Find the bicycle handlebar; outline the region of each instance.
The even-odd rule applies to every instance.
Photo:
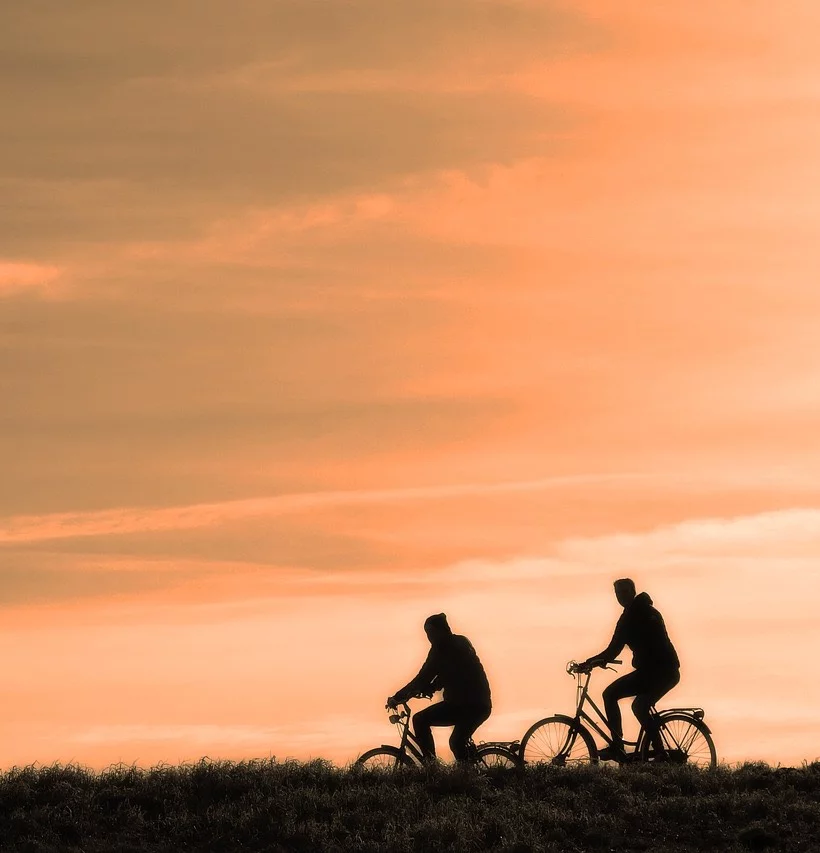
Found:
[[[620,665],[623,661],[617,660],[605,661],[601,660],[590,662],[585,662],[579,663],[573,660],[568,663],[566,669],[568,674],[575,675],[579,673],[586,674],[591,673],[592,669],[598,667],[607,669],[614,668],[610,665]]]
[[[406,705],[405,705],[403,710],[398,713],[390,713],[388,719],[391,724],[397,724],[410,717],[409,710]]]
[[[395,724],[402,720],[410,717],[410,708],[407,700],[395,704],[395,706],[388,704],[384,705],[387,711],[399,711],[399,714],[390,714],[390,722]],[[427,699],[432,698],[433,693],[425,692],[414,694],[411,698],[423,698]]]

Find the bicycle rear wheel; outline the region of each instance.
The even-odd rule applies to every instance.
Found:
[[[370,750],[362,754],[355,763],[355,765],[370,769],[385,770],[391,770],[401,767],[410,767],[415,766],[412,760],[404,753],[397,748],[388,746],[382,746]]]
[[[520,753],[524,764],[549,764],[557,766],[579,766],[598,762],[598,752],[593,739],[587,730],[576,724],[571,718],[559,715],[537,721],[526,733],[521,742]]]
[[[659,720],[661,738],[664,746],[664,754],[657,756],[648,736],[643,732],[640,750],[641,761],[657,761],[662,760],[669,763],[689,764],[697,767],[712,768],[718,766],[715,746],[708,728],[701,720],[687,714],[680,713],[662,716]]]
[[[495,768],[516,769],[519,765],[519,760],[517,756],[509,750],[502,747],[494,746],[488,746],[484,747],[478,746],[476,749],[475,760],[477,766],[481,769],[491,770]]]

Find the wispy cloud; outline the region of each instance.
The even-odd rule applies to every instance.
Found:
[[[27,291],[32,291],[45,296],[52,296],[56,294],[59,283],[64,271],[60,267],[46,264],[4,260],[0,259],[0,297]]]
[[[813,507],[799,507],[752,515],[721,518],[692,519],[641,533],[625,533],[603,536],[598,538],[567,540],[558,547],[558,554],[564,558],[585,560],[602,557],[620,564],[631,563],[644,567],[668,555],[733,556],[754,557],[773,553],[785,556],[801,553],[815,554],[820,548],[820,509]]]
[[[81,513],[61,513],[8,517],[0,525],[0,544],[24,543],[76,537],[109,536],[131,533],[203,528],[245,519],[302,512],[325,507],[396,503],[512,493],[530,492],[584,485],[618,482],[638,476],[631,474],[589,474],[524,481],[492,483],[468,483],[401,488],[299,493],[232,501],[160,508],[122,508]]]

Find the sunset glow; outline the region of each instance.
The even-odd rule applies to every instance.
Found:
[[[2,572],[0,766],[73,760],[98,768],[119,760],[147,765],[209,757],[320,756],[342,763],[391,737],[383,700],[416,673],[426,651],[423,618],[441,610],[474,644],[490,676],[495,708],[479,737],[512,739],[545,714],[570,711],[575,694],[563,666],[604,648],[620,611],[610,584],[625,574],[653,596],[682,659],[682,682],[662,703],[703,706],[722,760],[795,763],[820,757],[820,344],[820,108],[819,4],[722,0],[707,4],[585,0],[233,0],[148,0],[129,4],[6,4],[0,13],[5,131],[0,137],[0,369],[0,461],[0,568]]]

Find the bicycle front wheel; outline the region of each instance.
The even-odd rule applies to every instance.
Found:
[[[656,756],[649,737],[643,732],[640,755],[642,761],[662,760],[672,763],[688,764],[706,769],[716,767],[717,759],[715,746],[707,726],[700,720],[687,714],[670,714],[659,719],[660,733],[664,748],[663,756]]]
[[[548,764],[556,766],[580,766],[598,762],[597,748],[590,733],[569,717],[555,716],[536,722],[525,734],[521,742],[520,753],[525,764]]]
[[[509,750],[502,747],[494,746],[488,746],[484,747],[477,747],[475,758],[477,766],[481,769],[491,770],[495,768],[516,769],[519,765],[519,761],[516,755]]]
[[[370,750],[362,754],[355,763],[356,766],[364,767],[369,769],[386,770],[391,770],[401,767],[410,767],[414,766],[413,761],[404,753],[397,748],[388,746],[382,746]]]

